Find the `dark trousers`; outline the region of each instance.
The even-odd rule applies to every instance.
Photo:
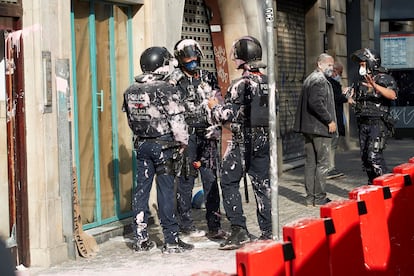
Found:
[[[172,159],[173,153],[173,148],[163,149],[162,145],[152,142],[139,142],[136,151],[137,159],[136,186],[134,190],[132,204],[134,216],[132,227],[134,232],[135,238],[142,241],[148,239],[148,234],[147,230],[149,211],[148,203],[153,180],[157,172],[156,182],[157,192],[158,214],[164,237],[165,243],[173,243],[176,239],[178,235],[178,224],[174,212],[175,199],[174,196],[174,176],[168,161]]]
[[[203,188],[206,211],[206,217],[208,229],[213,231],[220,228],[220,198],[217,179],[217,163],[218,155],[217,142],[216,140],[206,139],[204,131],[190,133],[189,142],[185,154],[187,160],[185,165],[190,167],[190,171],[181,176],[179,184],[177,188],[177,210],[180,226],[181,229],[186,230],[192,227],[193,221],[191,214],[192,202],[192,194],[195,182],[195,179],[198,173],[193,167],[192,163],[196,161],[201,161],[201,166],[199,169]]]
[[[305,175],[304,182],[305,180],[306,199],[309,203],[323,200],[326,196],[326,192],[325,188],[326,184],[326,175],[329,169],[329,164],[331,141],[332,138],[319,136],[310,134],[304,134],[305,142],[304,148],[305,150]]]
[[[387,138],[387,128],[381,120],[372,120],[365,123],[359,123],[359,136],[360,154],[363,168],[366,172],[368,177],[368,184],[372,184],[373,179],[387,172],[387,168],[383,154],[383,150],[385,149]]]
[[[6,245],[4,241],[0,239],[0,275],[3,276],[14,276],[15,274],[15,264],[13,261],[12,257],[8,248],[6,248]]]
[[[227,216],[232,226],[240,226],[246,229],[246,219],[243,212],[242,202],[242,198],[239,190],[240,186],[240,182],[243,176],[243,162],[247,174],[249,175],[255,196],[256,202],[256,213],[259,226],[262,232],[267,234],[272,233],[271,210],[271,193],[269,175],[269,169],[270,161],[268,136],[266,132],[256,132],[252,133],[248,131],[244,135],[244,152],[241,152],[240,144],[236,141],[234,137],[225,154],[223,162],[222,171],[221,185],[223,200],[223,205]]]

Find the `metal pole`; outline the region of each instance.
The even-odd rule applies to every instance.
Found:
[[[374,3],[374,48],[379,54],[380,52],[380,39],[381,27],[380,22],[381,22],[380,18],[381,10],[381,0],[375,0]]]
[[[274,42],[274,17],[273,0],[265,0],[265,9],[264,11],[265,15],[267,39],[267,59],[269,95],[269,132],[270,154],[270,166],[269,171],[270,177],[272,212],[272,227],[273,237],[275,240],[279,240],[279,223],[278,200],[278,189],[277,146],[277,134],[276,99],[276,92],[275,75],[274,71],[275,67]]]

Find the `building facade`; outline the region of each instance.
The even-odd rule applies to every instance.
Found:
[[[165,46],[172,52],[175,43],[182,38],[194,38],[201,44],[205,55],[202,66],[216,72],[224,94],[231,79],[238,77],[229,55],[233,40],[244,35],[256,36],[262,43],[266,62],[266,40],[263,0],[117,0],[106,1],[92,0],[53,1],[45,0],[11,0],[0,2],[1,29],[4,35],[2,64],[1,68],[0,121],[7,131],[0,134],[0,161],[3,169],[0,175],[0,217],[8,219],[0,221],[0,235],[7,240],[19,263],[29,266],[50,266],[79,254],[79,236],[131,217],[131,198],[134,176],[134,161],[131,132],[121,108],[123,92],[140,72],[139,55],[145,48],[156,45]],[[283,163],[302,158],[303,152],[297,145],[302,143],[301,137],[292,131],[294,116],[303,80],[314,69],[317,56],[323,52],[327,52],[343,63],[346,70],[348,62],[350,36],[364,46],[373,46],[373,0],[348,1],[344,0],[274,0],[275,66],[278,101],[279,138],[281,145]],[[351,17],[357,18],[360,31],[350,34],[347,21],[354,5],[359,6],[360,13]]]

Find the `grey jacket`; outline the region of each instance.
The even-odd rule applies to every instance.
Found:
[[[336,133],[329,133],[328,124],[333,121],[336,123],[335,107],[333,90],[330,83],[322,72],[315,70],[305,79],[299,100],[295,118],[294,131],[301,133],[312,134],[327,137],[333,137]]]

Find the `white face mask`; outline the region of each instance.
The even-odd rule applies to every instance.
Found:
[[[338,75],[336,76],[332,78],[339,83],[341,82],[341,76]]]
[[[360,66],[359,70],[359,74],[362,76],[365,76],[367,73],[366,67]]]

